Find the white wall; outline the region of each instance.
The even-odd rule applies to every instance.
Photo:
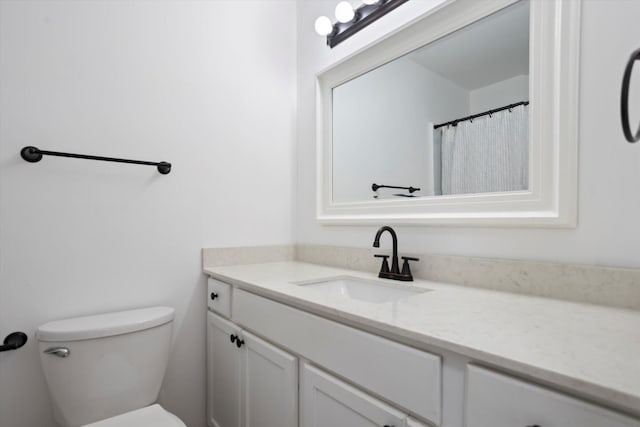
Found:
[[[205,427],[205,283],[200,266],[201,247],[292,243],[292,213],[295,116],[295,1],[125,1],[0,1],[0,339],[13,330],[23,330],[30,336],[26,348],[0,354],[0,427],[53,427],[54,423],[34,337],[36,326],[53,319],[162,303],[176,307],[175,340],[160,401],[192,427]],[[37,165],[24,162],[18,155],[23,145],[34,145],[44,149],[173,162],[173,171],[167,176],[158,175],[155,168],[47,157]]]
[[[496,108],[515,103],[529,100],[529,93],[528,89],[529,79],[528,75],[520,75],[470,91],[469,94],[470,110],[471,114],[476,114]]]
[[[462,117],[468,114],[469,96],[467,91],[408,58],[400,58],[333,89],[333,148],[334,200],[338,202],[362,200],[369,200],[373,198],[371,183],[399,186],[412,186],[422,189],[415,195],[434,195],[433,129],[430,125],[446,121],[453,117]],[[379,189],[379,198],[392,198],[394,193],[408,193],[400,190]]]
[[[621,132],[619,109],[620,84],[624,67],[629,56],[638,46],[640,30],[634,19],[640,14],[640,2],[620,0],[588,0],[583,2],[582,30],[579,156],[579,223],[576,229],[478,228],[397,226],[401,252],[413,252],[562,261],[640,268],[640,203],[637,198],[640,175],[640,147],[626,143]],[[407,3],[332,50],[326,47],[322,38],[314,34],[313,23],[318,15],[331,13],[335,1],[298,2],[298,178],[296,226],[296,241],[305,244],[324,244],[369,247],[377,226],[320,226],[315,219],[315,171],[314,74],[367,45],[380,35],[396,29],[430,7],[433,2],[425,0]],[[637,126],[638,116],[634,116],[633,126]]]

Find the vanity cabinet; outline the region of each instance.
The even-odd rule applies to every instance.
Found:
[[[209,290],[224,296],[209,308],[207,326],[207,418],[209,427],[319,427],[329,426],[360,427],[419,427],[432,426],[455,427],[640,427],[639,419],[479,366],[472,360],[443,350],[441,356],[393,341],[211,279]],[[217,313],[228,315],[228,320]]]
[[[294,427],[298,426],[298,363],[297,358],[279,349],[221,317],[209,311],[207,325],[207,419],[210,427],[263,427],[267,426]]]
[[[466,427],[527,427],[531,426],[550,427],[565,427],[569,426],[590,427],[640,427],[640,421],[622,415],[603,408],[515,378],[473,365],[469,365],[467,373],[466,417]]]

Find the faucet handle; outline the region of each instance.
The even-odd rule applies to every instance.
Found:
[[[380,273],[389,273],[389,268],[388,261],[389,255],[377,254],[375,254],[374,257],[383,258],[382,264],[381,266]]]
[[[413,278],[410,270],[409,261],[419,261],[419,258],[412,257],[408,257],[402,256],[404,257],[400,257],[404,260],[401,275],[407,279],[402,280],[413,281]]]

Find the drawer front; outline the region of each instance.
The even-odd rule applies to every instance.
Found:
[[[253,330],[260,335],[287,348],[366,389],[438,425],[441,418],[441,361],[440,357],[316,316],[241,290],[235,290],[233,302],[233,318],[236,323]]]
[[[208,278],[208,306],[211,310],[228,318],[231,318],[231,295],[232,289],[230,285],[212,278]]]
[[[468,365],[466,405],[466,427],[526,427],[530,426],[551,427],[640,427],[640,420],[635,420],[612,411],[548,389],[476,366]]]

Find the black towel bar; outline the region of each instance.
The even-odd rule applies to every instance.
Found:
[[[104,161],[124,163],[156,166],[160,174],[168,174],[171,170],[172,164],[163,161],[159,162],[155,162],[135,160],[97,156],[80,154],[67,153],[42,150],[32,146],[27,146],[22,148],[20,154],[25,161],[33,163],[40,161],[44,155],[84,159]]]
[[[15,350],[20,348],[25,345],[28,339],[27,335],[22,332],[13,332],[4,338],[3,344],[0,347],[0,352]]]

